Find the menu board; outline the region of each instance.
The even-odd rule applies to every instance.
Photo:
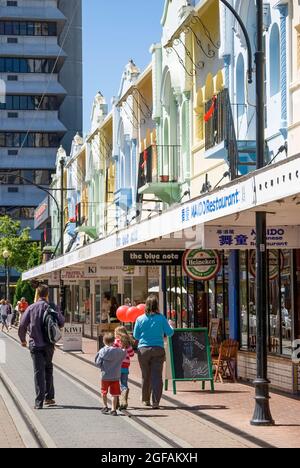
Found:
[[[173,337],[169,339],[169,347],[173,388],[175,395],[176,393],[176,381],[192,381],[211,382],[211,388],[214,392],[214,386],[212,364],[210,346],[208,336],[208,330],[205,328],[200,328],[196,329],[176,329]]]

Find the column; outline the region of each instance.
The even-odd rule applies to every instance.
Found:
[[[230,338],[240,342],[240,308],[239,285],[239,251],[231,251],[229,258],[229,314],[230,334]]]
[[[231,55],[228,54],[223,56],[225,68],[225,86],[229,91],[230,93],[230,71],[231,59]]]
[[[281,97],[281,128],[280,130],[284,138],[287,139],[287,123],[288,119],[287,110],[287,56],[287,24],[288,8],[288,4],[282,4],[277,7],[279,11],[280,15],[280,37],[281,59],[280,67]]]

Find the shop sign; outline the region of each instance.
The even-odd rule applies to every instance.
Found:
[[[282,272],[284,268],[284,256],[282,252],[280,252],[280,261],[278,255],[278,250],[270,250],[268,254],[269,274],[269,280],[275,280],[279,275],[279,261],[280,263],[280,271]],[[250,257],[249,266],[250,272],[253,277],[256,277],[256,252],[254,249],[251,253]]]
[[[204,231],[204,247],[207,249],[234,250],[251,250],[256,248],[256,232],[255,228],[249,227],[240,227],[228,226],[224,227],[210,226],[205,226]],[[300,230],[299,226],[288,226],[280,227],[269,227],[267,230],[267,245],[268,249],[293,249],[300,248]]]
[[[45,223],[48,219],[50,215],[49,210],[49,200],[47,196],[35,211],[34,214],[34,229],[37,229]]]
[[[136,251],[125,251],[123,257],[124,265],[147,266],[178,266],[182,264],[183,252],[179,251],[158,251],[154,250],[142,251],[134,250]]]
[[[76,324],[65,324],[64,328],[63,339],[63,351],[82,351],[82,343],[83,329],[82,325]]]
[[[85,279],[95,279],[111,277],[134,276],[140,276],[141,272],[139,268],[135,268],[134,266],[123,266],[119,265],[115,266],[108,266],[96,264],[86,264],[84,274]]]
[[[217,252],[213,250],[194,249],[196,250],[187,250],[183,257],[183,267],[188,276],[197,281],[208,281],[216,277],[221,267],[221,261],[219,256]]]
[[[61,280],[66,281],[74,282],[75,281],[80,281],[85,280],[85,276],[83,271],[79,270],[63,270],[61,273]]]

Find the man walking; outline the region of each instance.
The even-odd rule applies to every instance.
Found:
[[[49,292],[47,285],[40,285],[37,291],[38,302],[28,307],[22,316],[19,331],[19,337],[23,347],[27,347],[26,336],[28,328],[30,337],[29,348],[33,362],[35,387],[36,392],[35,409],[39,410],[43,409],[43,405],[47,406],[51,406],[55,405],[55,395],[53,379],[53,366],[52,362],[55,348],[53,344],[49,344],[45,339],[43,327],[43,317],[49,306],[48,298]],[[57,322],[60,328],[64,326],[64,316],[59,312],[57,312]]]

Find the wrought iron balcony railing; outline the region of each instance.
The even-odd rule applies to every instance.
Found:
[[[138,187],[141,188],[147,184],[160,183],[174,183],[178,182],[180,174],[180,159],[181,147],[177,145],[152,145],[145,150],[144,152],[140,154],[139,175]]]
[[[233,116],[228,89],[225,89],[212,98],[213,99],[206,103],[205,110],[206,119],[205,120],[205,147],[206,151],[210,150],[223,142],[226,148],[228,155],[228,161],[232,179],[236,178],[238,175],[239,155],[235,129]]]

